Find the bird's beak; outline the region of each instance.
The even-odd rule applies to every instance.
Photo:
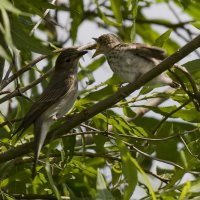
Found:
[[[92,57],[93,58],[100,54],[101,54],[100,46],[97,42],[96,49],[96,50]]]
[[[98,38],[91,38],[97,42]]]
[[[100,47],[100,45],[98,43],[98,38],[91,38],[96,41],[96,50],[92,57],[93,58],[100,54],[101,54]]]
[[[84,50],[79,52],[78,51],[77,57],[80,57],[86,54],[87,53],[89,52]]]

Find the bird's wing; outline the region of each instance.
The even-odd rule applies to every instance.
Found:
[[[66,79],[64,84],[60,85],[60,82],[53,82],[53,84],[50,83],[48,86],[41,95],[39,99],[32,105],[29,111],[25,116],[22,122],[19,127],[15,132],[14,134],[21,130],[23,130],[23,131],[29,127],[38,117],[52,105],[60,98],[64,95],[71,91],[72,88],[73,90],[74,84],[74,80],[70,79]]]
[[[166,52],[162,49],[158,47],[145,45],[146,44],[134,43],[133,43],[128,45],[129,46],[129,50],[134,53],[140,56],[148,58],[153,58],[157,59],[162,60],[165,58],[166,58]]]

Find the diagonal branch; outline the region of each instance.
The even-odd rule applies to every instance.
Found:
[[[139,78],[136,82],[128,84],[128,85],[120,89],[109,97],[103,100],[84,110],[78,114],[67,120],[65,123],[55,130],[53,130],[48,134],[48,138],[46,139],[46,143],[49,143],[48,142],[53,135],[55,137],[53,138],[58,138],[68,131],[86,121],[94,116],[99,113],[111,107],[145,84],[163,72],[171,67],[177,62],[199,47],[200,47],[200,35],[199,35],[176,52],[167,58],[156,67],[149,71]],[[33,147],[33,142],[29,142],[29,143],[24,144],[0,154],[0,163],[1,163],[25,154],[31,152],[31,151]]]

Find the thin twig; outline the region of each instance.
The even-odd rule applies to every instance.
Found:
[[[53,68],[49,70],[49,71],[39,78],[31,83],[27,86],[20,88],[19,88],[15,90],[9,94],[0,99],[0,104],[14,97],[18,96],[22,96],[22,94],[26,91],[30,89],[39,83],[51,74],[52,74],[52,73],[54,69]]]
[[[188,79],[189,80],[194,92],[194,93],[198,93],[199,92],[195,81],[191,75],[185,68],[178,64],[173,65],[177,68],[175,69],[177,69],[183,73]]]
[[[50,9],[46,9],[46,11],[44,13],[43,18],[40,18],[40,19],[35,25],[31,31],[29,35],[30,36],[32,36],[35,31],[39,26],[43,20],[47,15],[49,13]],[[51,4],[55,4],[56,0],[52,0]]]
[[[41,56],[31,62],[22,68],[14,74],[8,78],[3,82],[2,81],[1,89],[5,88],[5,87],[21,75],[25,72],[31,69],[35,64],[48,57],[47,55],[42,55],[44,56]]]
[[[118,134],[118,135],[122,137],[126,137],[132,139],[145,141],[152,142],[161,142],[173,139],[181,136],[186,135],[190,133],[194,133],[195,131],[199,130],[199,128],[195,128],[195,129],[187,131],[184,131],[184,133],[171,135],[167,137],[163,138],[152,138],[142,137],[130,135]],[[93,131],[84,132],[76,133],[78,132],[74,133],[67,133],[63,136],[68,136],[68,134],[70,135],[83,134],[96,134],[101,133],[105,135],[111,134],[109,135],[114,135],[116,134],[110,131],[101,131],[93,127],[83,124],[80,125],[91,130]]]
[[[166,178],[164,178],[148,170],[144,170],[145,172],[160,180],[162,182],[167,183],[165,184],[169,183],[170,180]]]
[[[8,121],[10,122],[6,121],[2,123],[0,123],[0,127],[6,126],[7,125],[11,123],[11,124],[17,122],[21,121],[22,120],[24,119],[22,118],[17,119],[10,120]]]
[[[130,150],[129,151],[133,150],[134,151],[142,155],[151,159],[151,160],[155,160],[161,162],[171,165],[180,169],[184,169],[183,167],[173,162],[165,160],[158,158],[157,158],[146,153],[137,148],[132,144],[125,141],[121,140],[123,143],[130,147]],[[109,136],[110,138],[115,140],[116,138],[112,136]]]
[[[178,107],[174,110],[169,113],[160,121],[156,127],[157,128],[154,128],[153,132],[152,130],[152,135],[157,135],[157,134],[159,130],[159,129],[164,122],[171,116],[179,110],[186,106],[188,104],[192,101],[192,99],[188,99],[187,101],[180,106]]]
[[[195,98],[197,95],[198,97],[199,92],[196,93],[196,94],[191,93],[187,88],[185,85],[185,84],[178,75],[179,74],[177,74],[170,69],[169,68],[169,72],[173,74],[173,75],[178,81],[182,88],[186,93],[192,101],[196,109],[196,110],[200,110],[199,109],[198,99],[196,99]],[[196,88],[196,84],[194,82],[193,84],[193,80],[191,77],[192,81],[191,79],[192,82],[191,83],[193,85],[195,92],[197,89],[198,92],[198,89]],[[184,73],[185,75],[187,74],[187,79],[188,77],[190,82],[190,79],[189,74],[185,73],[187,72]],[[184,70],[180,70],[182,69],[179,67],[176,68],[179,69],[183,74],[183,71],[186,71]],[[197,100],[197,102],[195,101],[196,100]]]
[[[146,107],[147,108],[138,107],[140,108],[138,108],[135,110],[133,111],[137,114],[132,118],[127,118],[127,122],[131,122],[135,120],[137,118],[142,116],[148,112],[150,111],[150,109]],[[148,106],[152,107],[151,106],[155,107],[159,105],[167,100],[167,98],[163,97],[157,97],[155,98],[154,98],[147,102],[148,103],[144,106]],[[169,94],[173,91],[175,90],[171,88],[167,88],[169,89],[166,89],[163,93]]]
[[[166,5],[168,5],[168,7],[171,11],[178,21],[179,23],[183,23],[182,22],[179,16],[172,6],[170,2]]]
[[[0,91],[0,95],[2,95],[10,93],[12,93],[8,90],[4,90],[6,91]]]
[[[179,137],[186,148],[186,149],[190,155],[194,157],[198,160],[199,160],[198,155],[194,155],[190,149],[185,141],[181,135],[179,135]]]

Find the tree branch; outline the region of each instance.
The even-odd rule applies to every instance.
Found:
[[[111,107],[115,104],[123,99],[133,92],[138,89],[146,83],[148,82],[171,67],[177,62],[185,57],[200,46],[200,35],[199,35],[190,42],[160,63],[159,65],[143,75],[137,81],[133,83],[131,83],[124,87],[119,89],[116,93],[113,94],[109,97],[84,110],[83,111],[67,120],[65,123],[55,130],[53,130],[48,134],[48,138],[46,140],[46,144],[54,135],[54,138],[58,138],[68,131],[86,121],[94,116],[99,113]],[[33,146],[33,142],[30,142],[16,147],[0,154],[0,163],[10,160],[30,152],[32,150]]]

